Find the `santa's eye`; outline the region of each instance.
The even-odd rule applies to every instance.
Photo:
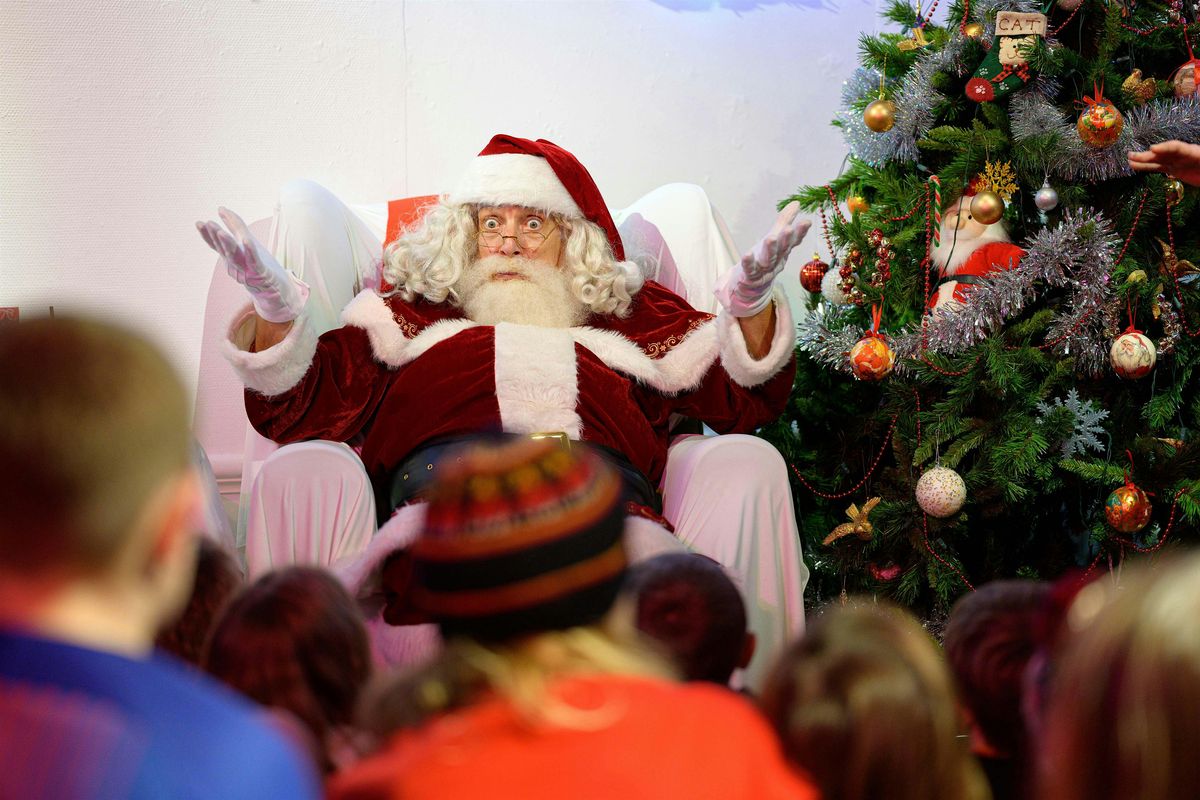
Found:
[[[501,229],[501,223],[498,219],[493,217],[494,218],[487,218],[481,222],[481,229],[487,231],[493,231]]]
[[[525,220],[525,230],[530,231],[539,231],[543,226],[543,220],[537,217],[530,217]]]

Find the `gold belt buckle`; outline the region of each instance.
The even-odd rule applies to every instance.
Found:
[[[569,452],[571,448],[571,440],[565,432],[560,431],[556,432],[539,432],[527,434],[531,440],[540,440],[547,439],[556,441],[559,447],[563,450]]]

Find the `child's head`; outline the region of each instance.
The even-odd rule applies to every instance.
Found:
[[[1049,600],[1052,588],[1049,584],[1027,580],[1006,580],[987,584],[961,598],[953,607],[945,632],[944,644],[946,656],[957,681],[961,699],[987,744],[1001,755],[1018,757],[1023,755],[1026,738],[1021,699],[1026,667],[1039,645],[1036,622]]]
[[[637,628],[664,646],[685,679],[727,684],[735,668],[746,664],[752,652],[753,638],[747,631],[747,619],[743,600],[737,587],[719,564],[708,557],[692,553],[667,553],[633,565],[629,570],[622,593],[634,602]]]
[[[371,661],[367,633],[354,600],[328,571],[311,567],[291,567],[264,574],[235,598],[226,609],[213,632],[203,662],[207,671],[261,704],[291,712],[309,729],[319,747],[324,745],[332,732],[352,721],[360,691],[369,678]]]
[[[817,781],[825,800],[853,800],[882,797],[898,800],[959,800],[987,796],[986,783],[964,740],[959,740],[959,721],[951,676],[935,642],[911,615],[896,608],[863,602],[833,609],[816,619],[803,638],[795,643],[777,664],[762,697],[762,707],[780,735],[789,758]]]

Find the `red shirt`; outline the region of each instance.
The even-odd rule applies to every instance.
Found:
[[[413,800],[483,797],[496,799],[549,800],[673,800],[794,799],[817,800],[818,790],[787,766],[773,731],[746,699],[721,687],[699,683],[683,684],[625,676],[593,676],[561,680],[550,691],[573,708],[592,712],[600,727],[584,730],[543,723],[539,725],[523,719],[506,699],[493,698],[471,707],[439,717],[419,729],[399,733],[385,750],[334,777],[328,787],[331,800],[367,800],[371,798],[403,798]]]

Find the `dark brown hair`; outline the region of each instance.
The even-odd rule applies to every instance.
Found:
[[[989,744],[1011,757],[1023,759],[1026,739],[1021,702],[1025,669],[1039,644],[1036,623],[1050,597],[1050,584],[1027,580],[994,581],[960,598],[953,608],[945,631],[944,647],[965,704]]]
[[[265,574],[235,597],[222,615],[210,639],[203,663],[208,672],[265,706],[286,710],[303,722],[322,751],[323,769],[332,767],[327,748],[332,732],[351,723],[360,691],[370,677],[371,662],[367,632],[354,600],[332,574],[315,567],[291,567]]]

